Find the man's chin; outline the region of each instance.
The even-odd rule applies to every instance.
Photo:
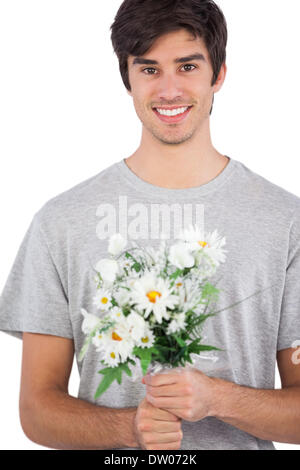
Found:
[[[163,144],[168,145],[179,145],[191,139],[191,138],[193,134],[187,134],[179,136],[168,136],[160,134],[157,134],[153,133],[153,136]]]

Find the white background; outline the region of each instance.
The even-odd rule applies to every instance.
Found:
[[[109,29],[122,0],[99,1],[57,0],[0,0],[0,153],[1,157],[0,192],[1,227],[0,234],[0,293],[3,288],[21,242],[34,214],[48,200],[134,152],[140,141],[141,125],[135,113],[131,97],[127,94],[119,73],[117,57],[113,54]],[[300,197],[299,172],[299,108],[300,102],[299,79],[299,17],[300,9],[299,0],[290,0],[284,3],[280,0],[218,0],[228,22],[229,39],[227,50],[227,76],[222,90],[216,94],[211,126],[213,143],[217,150],[242,162],[254,171]],[[46,449],[29,441],[23,433],[19,422],[18,407],[22,341],[0,332],[0,357],[1,377],[0,400],[0,449]],[[77,369],[73,366],[69,392],[76,397],[79,381]],[[275,443],[277,449],[300,449],[300,446]],[[276,388],[281,388],[277,371]]]

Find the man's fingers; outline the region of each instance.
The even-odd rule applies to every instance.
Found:
[[[159,408],[174,410],[182,409],[187,407],[187,401],[186,397],[177,397],[175,402],[172,397],[153,397],[152,395],[148,394],[146,396],[147,401],[155,407]]]
[[[172,443],[180,441],[182,438],[182,431],[178,432],[172,432],[166,433],[162,432],[162,433],[157,432],[153,433],[144,433],[144,440],[147,445],[165,443]]]
[[[152,419],[154,419],[160,421],[170,421],[175,422],[179,420],[179,418],[174,414],[166,410],[162,409],[160,409],[154,406],[148,401],[146,397],[145,397],[143,401],[143,407],[147,409],[148,409],[149,414],[148,416]]]
[[[143,428],[141,429],[143,432],[164,433],[169,433],[180,432],[181,430],[181,423],[179,420],[175,422],[176,421],[164,421],[152,419],[147,421],[143,422]]]
[[[175,422],[179,421],[179,418],[172,413],[168,411],[162,409],[156,408],[152,405],[155,410],[152,415],[153,417],[153,419],[160,421]]]
[[[167,385],[177,383],[180,379],[181,381],[179,374],[177,373],[171,373],[169,374],[161,374],[153,375],[147,374],[148,375],[144,376],[145,382],[148,385],[154,386]]]
[[[182,396],[186,394],[187,390],[186,391],[187,386],[181,386],[178,384],[173,384],[169,385],[162,385],[158,387],[156,386],[146,385],[146,392],[151,394],[153,397],[158,396],[167,397],[173,396],[171,397],[178,396]]]

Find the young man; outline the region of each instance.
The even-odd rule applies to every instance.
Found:
[[[20,417],[24,432],[34,442],[51,448],[66,449],[275,449],[272,441],[300,443],[300,370],[293,346],[300,337],[300,295],[298,285],[300,270],[300,199],[259,176],[240,162],[218,152],[212,145],[210,134],[210,119],[214,94],[220,90],[226,77],[225,53],[227,38],[226,22],[220,9],[211,0],[124,0],[112,26],[112,42],[119,59],[122,78],[143,126],[140,146],[133,155],[110,166],[97,175],[50,200],[36,213],[22,244],[2,294],[0,305],[0,329],[24,340],[20,400]],[[160,234],[163,230],[171,241],[188,222],[205,222],[205,233],[216,230],[226,238],[227,260],[220,268],[220,309],[247,297],[263,288],[263,292],[210,319],[207,328],[209,343],[221,348],[219,365],[206,374],[196,367],[181,374],[164,374],[144,378],[143,383],[131,381],[126,375],[120,387],[116,382],[96,401],[93,397],[99,382],[99,358],[94,348],[90,348],[82,362],[77,360],[84,341],[81,307],[92,313],[95,290],[93,265],[106,254],[108,237],[116,232],[145,245],[158,246]],[[75,352],[81,380],[77,399],[68,394],[68,383]],[[282,389],[274,390],[276,359],[282,380]]]

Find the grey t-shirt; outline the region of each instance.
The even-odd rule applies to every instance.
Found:
[[[265,179],[237,160],[231,158],[224,170],[206,185],[184,189],[171,189],[155,186],[135,175],[123,159],[113,164],[96,175],[46,202],[34,216],[18,252],[0,299],[0,330],[22,339],[22,332],[44,333],[73,339],[80,378],[79,398],[101,406],[116,408],[137,406],[145,395],[145,385],[139,379],[134,381],[124,374],[121,386],[116,382],[95,402],[94,395],[101,377],[98,373],[102,366],[95,348],[92,344],[82,362],[77,361],[84,339],[81,308],[97,315],[97,307],[93,302],[96,289],[94,266],[102,258],[107,257],[108,237],[118,231],[129,240],[134,240],[143,245],[159,246],[161,233],[166,234],[172,243],[180,229],[192,223],[200,225],[207,232],[217,231],[226,241],[227,259],[219,266],[215,279],[220,290],[218,305],[220,309],[246,298],[261,289],[265,290],[207,320],[205,328],[206,343],[222,348],[217,363],[204,359],[195,365],[209,375],[254,388],[274,389],[276,356],[277,351],[292,347],[293,342],[300,339],[300,198]],[[272,442],[259,439],[212,416],[197,422],[182,421],[183,436],[181,449],[254,449],[275,449]]]

